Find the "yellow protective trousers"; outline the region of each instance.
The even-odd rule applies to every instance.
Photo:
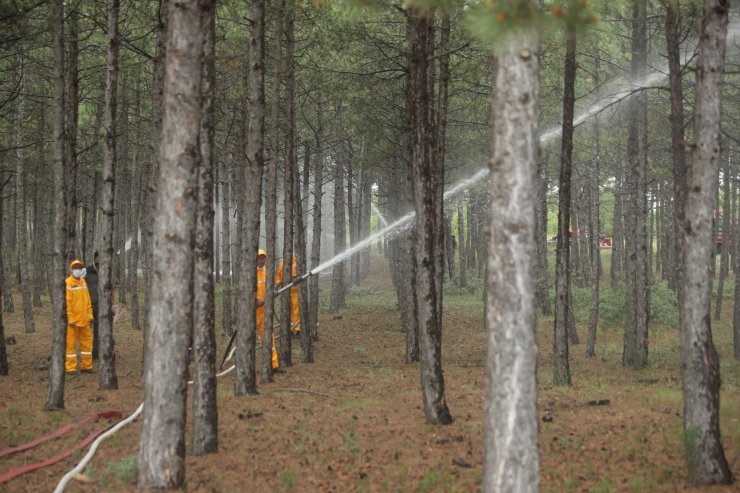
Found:
[[[265,310],[264,306],[256,308],[256,325],[257,335],[260,342],[263,338],[264,328],[264,324]],[[278,368],[279,365],[278,360],[277,352],[275,346],[275,340],[273,332],[272,341],[272,368]]]
[[[80,327],[73,325],[68,325],[67,327],[65,367],[67,372],[73,372],[77,370],[77,345],[79,342],[81,365],[80,363],[81,370],[88,370],[92,369],[92,352],[93,338],[91,326]]]

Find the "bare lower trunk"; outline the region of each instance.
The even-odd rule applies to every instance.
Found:
[[[570,261],[571,239],[577,244],[577,226],[571,238],[570,229],[573,139],[573,117],[575,97],[576,55],[576,35],[569,27],[566,33],[566,52],[564,78],[564,91],[561,165],[559,183],[559,201],[556,270],[556,294],[553,347],[553,377],[556,385],[571,385],[568,338],[569,326],[573,316],[571,312]]]
[[[440,240],[442,227],[438,200],[442,200],[443,170],[434,155],[435,124],[432,120],[429,72],[429,58],[433,50],[433,17],[429,12],[423,13],[413,8],[409,8],[411,45],[410,68],[411,106],[407,111],[411,120],[412,139],[411,170],[413,179],[417,234],[415,243],[416,255],[416,268],[415,285],[417,297],[417,316],[419,324],[419,342],[422,394],[426,421],[433,424],[449,424],[453,420],[446,403],[441,358],[442,318],[440,298],[442,296],[439,267],[443,245]]]
[[[234,325],[232,316],[233,292],[233,287],[231,269],[231,246],[230,223],[230,204],[231,198],[228,165],[224,165],[222,172],[221,191],[222,243],[221,265],[222,275],[221,279],[222,287],[222,334],[230,338],[233,333]],[[231,159],[227,160],[230,164]]]
[[[681,326],[681,365],[683,384],[685,446],[690,479],[693,484],[728,484],[734,481],[723,450],[720,432],[720,373],[719,358],[713,343],[709,312],[711,289],[711,265],[714,261],[711,220],[718,176],[720,153],[720,97],[728,19],[729,2],[725,0],[706,0],[702,23],[697,64],[694,127],[694,144],[686,187],[685,221],[681,233],[683,237],[684,297],[680,310]]]
[[[684,207],[686,188],[686,145],[684,141],[684,117],[680,37],[678,29],[679,0],[666,3],[665,30],[667,55],[669,67],[669,83],[671,99],[671,154],[673,163],[673,182],[674,224],[673,228],[675,235],[679,236],[684,220]],[[675,247],[673,255],[674,263],[670,268],[674,271],[671,277],[678,296],[679,304],[681,303],[683,282],[682,277],[682,261],[683,255],[682,248],[683,242],[679,238],[674,243]]]
[[[28,230],[26,210],[26,195],[24,191],[24,181],[26,173],[24,173],[24,147],[25,115],[25,95],[27,88],[23,54],[21,56],[21,77],[20,90],[18,98],[18,121],[16,127],[16,142],[17,146],[16,153],[16,215],[18,258],[23,307],[25,333],[35,333],[35,327],[32,309],[31,288],[29,278],[27,257],[28,235]]]
[[[458,228],[458,234],[459,264],[459,275],[458,284],[461,289],[467,286],[467,275],[466,252],[464,211],[464,207],[462,203],[460,203],[457,208]]]
[[[3,324],[2,315],[2,311],[0,308],[0,376],[6,376],[9,374],[8,369],[7,353],[6,349],[4,328]],[[2,199],[0,202],[0,218],[2,217],[3,207]],[[0,256],[0,272],[3,268],[2,264],[3,264],[2,256]],[[0,282],[0,298],[1,298],[3,286]],[[0,184],[0,194],[2,191],[2,187]]]
[[[113,231],[115,215],[115,205],[114,200],[116,184],[116,172],[118,164],[116,144],[117,140],[116,116],[119,42],[118,37],[118,20],[120,0],[109,0],[107,5],[108,13],[108,32],[107,71],[105,101],[105,115],[104,119],[105,135],[102,203],[102,240],[101,244],[98,292],[99,303],[98,307],[99,317],[98,325],[100,369],[99,378],[100,390],[117,388],[117,378],[115,368],[115,357],[113,331],[113,287],[112,270],[114,258]]]
[[[630,103],[629,140],[628,144],[629,168],[625,175],[626,194],[624,215],[625,219],[625,304],[626,322],[624,335],[623,364],[635,368],[644,368],[647,364],[648,348],[649,296],[650,273],[648,264],[647,205],[647,94],[643,92],[634,96]],[[647,64],[646,15],[646,0],[635,0],[633,11],[633,27],[631,76],[634,81],[642,81],[645,75]]]
[[[285,15],[285,85],[285,143],[284,186],[283,260],[283,271],[282,275],[283,283],[287,284],[292,277],[292,260],[295,254],[294,242],[295,238],[294,231],[294,189],[298,182],[293,178],[298,168],[295,152],[295,108],[294,93],[295,89],[294,30],[294,24],[295,14],[292,0],[287,1]],[[284,292],[282,300],[282,316],[280,322],[280,340],[278,350],[278,356],[281,367],[292,366],[292,345],[291,308],[292,288]]]
[[[534,262],[534,231],[538,137],[538,102],[539,98],[537,44],[533,33],[525,32],[503,45],[497,59],[493,106],[494,124],[493,145],[494,153],[490,163],[491,173],[490,243],[487,274],[486,326],[488,343],[484,434],[485,452],[482,491],[486,493],[515,491],[522,493],[539,491],[539,471],[536,370],[537,351],[535,335],[536,315],[532,266]]]
[[[52,33],[54,56],[54,112],[53,135],[54,189],[54,223],[52,247],[53,267],[49,274],[52,287],[53,317],[53,334],[49,382],[49,390],[45,407],[49,409],[64,409],[64,391],[66,336],[67,321],[66,312],[66,287],[65,282],[67,250],[67,230],[65,194],[65,169],[64,150],[65,146],[64,109],[64,0],[55,0],[53,5],[52,22]]]
[[[153,278],[149,319],[148,349],[144,378],[144,403],[138,465],[138,488],[179,488],[185,480],[185,450],[187,346],[193,323],[193,287],[187,280],[193,279],[193,249],[195,240],[198,180],[197,171],[200,162],[201,86],[202,54],[206,27],[203,23],[204,11],[213,8],[213,2],[201,0],[184,0],[172,4],[168,17],[168,25],[164,111],[160,157],[161,163],[153,237]]]
[[[334,256],[344,251],[346,247],[345,225],[343,165],[339,160],[335,163],[334,184]],[[338,262],[333,266],[330,308],[330,312],[335,313],[345,306],[344,262]]]
[[[274,294],[276,257],[277,185],[278,163],[280,146],[279,142],[280,98],[280,86],[282,57],[281,50],[281,36],[277,35],[274,40],[272,93],[271,110],[271,129],[270,142],[272,147],[268,166],[266,184],[266,253],[267,253],[265,266],[266,272],[265,309],[262,348],[261,383],[269,383],[273,381],[272,363],[273,333],[273,322],[275,311]],[[276,5],[278,10],[275,14],[276,27],[282,25],[282,8],[283,4],[282,0]],[[254,22],[261,22],[264,33],[264,12],[260,17],[253,19]]]
[[[264,83],[264,0],[252,0],[250,14],[252,25],[250,32],[249,68],[247,74],[249,91],[248,102],[248,116],[246,142],[244,153],[246,159],[244,179],[245,209],[240,212],[244,227],[244,237],[242,243],[242,259],[245,264],[242,296],[239,303],[244,305],[245,315],[244,324],[237,333],[235,395],[253,395],[257,393],[256,354],[256,302],[255,293],[257,288],[256,269],[252,259],[256,259],[259,245],[260,215],[262,199],[262,179],[264,163],[264,110],[265,106]]]
[[[202,28],[204,32],[201,79],[201,108],[199,141],[201,161],[198,171],[198,190],[194,260],[193,347],[192,353],[195,366],[195,374],[193,392],[193,411],[192,452],[196,455],[216,452],[218,448],[218,421],[216,369],[215,311],[213,262],[214,254],[214,207],[213,202],[214,174],[214,137],[215,127],[214,104],[215,78],[215,2],[202,10]]]
[[[320,264],[322,220],[322,210],[321,206],[323,194],[323,178],[324,158],[321,150],[323,134],[323,92],[319,89],[318,99],[317,148],[317,155],[315,161],[315,165],[313,195],[314,204],[313,209],[313,224],[312,222],[313,233],[311,251],[311,265],[313,269]],[[319,274],[317,273],[310,277],[308,281],[309,293],[309,326],[312,330],[311,334],[313,341],[318,341],[319,282]]]
[[[725,280],[728,275],[729,255],[729,233],[731,225],[730,216],[730,194],[729,179],[730,161],[724,169],[723,218],[723,226],[722,237],[723,239],[720,252],[720,265],[716,299],[715,303],[714,318],[715,321],[720,321]]]
[[[294,178],[294,202],[295,210],[294,219],[295,223],[296,249],[296,256],[298,267],[298,272],[302,274],[308,272],[307,267],[306,231],[304,225],[303,202],[300,192],[301,188],[297,172]],[[307,283],[303,282],[299,286],[300,323],[301,325],[300,338],[301,348],[303,355],[303,362],[310,363],[314,362],[313,347],[311,335],[312,331],[309,320],[308,289]],[[309,166],[309,149],[306,145],[306,150],[304,166],[304,173],[307,173]]]
[[[536,212],[536,238],[535,236],[537,265],[536,272],[536,300],[539,308],[543,315],[548,316],[552,314],[552,308],[549,295],[549,277],[547,251],[548,247],[547,242],[547,199],[548,173],[547,166],[548,160],[547,155],[538,161]]]

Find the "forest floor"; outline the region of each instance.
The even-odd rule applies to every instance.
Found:
[[[389,492],[476,491],[480,488],[483,457],[483,411],[486,337],[483,326],[481,294],[454,290],[445,296],[443,359],[447,403],[455,420],[450,426],[425,425],[421,402],[418,365],[403,365],[404,343],[386,264],[379,256],[373,260],[373,271],[361,287],[350,290],[347,308],[338,316],[322,314],[314,364],[305,364],[295,343],[294,365],[252,397],[233,397],[233,372],[219,380],[219,453],[186,459],[186,492],[272,491],[277,492]],[[596,359],[584,357],[584,343],[571,348],[572,388],[556,388],[551,384],[552,319],[540,317],[538,333],[539,355],[539,405],[540,425],[541,491],[550,492],[740,491],[740,487],[690,488],[687,483],[682,436],[682,405],[677,328],[651,327],[649,367],[643,371],[626,370],[621,364],[622,334],[616,327],[598,330]],[[0,377],[0,450],[26,442],[99,411],[118,410],[127,415],[137,408],[142,398],[141,365],[142,332],[134,330],[124,315],[115,327],[119,391],[98,391],[97,374],[84,374],[66,379],[66,410],[51,412],[43,411],[48,389],[48,372],[36,368],[50,355],[51,339],[49,302],[36,311],[36,334],[24,334],[20,296],[16,293],[16,313],[3,315],[6,337],[14,336],[18,343],[8,346],[10,377]],[[66,488],[68,492],[135,491],[140,423],[138,419],[103,443],[84,473],[88,481],[75,480]],[[721,423],[725,451],[736,479],[740,479],[740,364],[732,359],[731,301],[726,302],[723,322],[713,324],[722,370]],[[59,479],[81,459],[83,450],[61,462],[0,485],[0,492],[52,491]],[[97,423],[27,451],[0,460],[0,474],[44,459],[74,445],[102,423]],[[219,361],[226,342],[218,329]],[[606,405],[588,405],[595,400],[609,400]],[[585,326],[577,327],[585,342]]]

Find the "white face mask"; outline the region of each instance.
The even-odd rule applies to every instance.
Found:
[[[81,269],[73,269],[72,271],[72,275],[77,278],[83,278],[86,276],[86,272],[87,273],[85,268]]]

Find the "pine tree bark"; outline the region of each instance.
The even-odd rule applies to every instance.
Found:
[[[141,104],[140,77],[136,76],[135,91],[134,116],[135,128],[131,167],[132,171],[132,188],[129,195],[133,201],[130,213],[131,219],[130,223],[131,239],[131,244],[129,262],[129,285],[132,329],[141,330],[140,315],[140,307],[138,293],[138,273],[140,249],[139,238],[143,223],[141,219],[142,204],[144,200],[143,185],[145,173],[140,169],[139,158],[139,145],[141,133]]]
[[[25,55],[21,44],[20,67],[20,89],[18,97],[18,121],[16,127],[16,195],[15,208],[16,215],[18,258],[24,318],[25,333],[35,333],[35,327],[32,308],[31,286],[29,278],[27,257],[28,249],[28,229],[26,209],[26,197],[24,186],[25,175],[24,170],[24,158],[25,109],[27,86],[27,76],[25,72]]]
[[[556,293],[553,350],[553,376],[555,385],[572,385],[569,366],[568,326],[571,318],[570,257],[571,238],[576,241],[578,230],[574,231],[572,237],[570,231],[572,169],[573,135],[573,120],[575,97],[576,55],[576,36],[573,27],[569,25],[566,29],[566,51],[564,75],[563,122],[562,137],[561,164],[559,182],[559,202],[556,262]]]
[[[729,2],[725,0],[706,0],[702,21],[697,64],[694,118],[694,144],[691,154],[691,163],[687,177],[685,219],[681,232],[683,238],[684,298],[680,308],[681,330],[681,367],[683,387],[685,443],[690,481],[695,484],[730,484],[733,480],[723,449],[720,432],[720,377],[719,358],[713,343],[709,311],[711,291],[711,266],[714,261],[711,219],[718,177],[720,153],[720,98],[728,18]]]
[[[77,206],[76,185],[78,171],[77,156],[77,139],[79,108],[79,76],[78,72],[79,60],[79,2],[68,2],[70,8],[68,16],[69,28],[66,65],[64,78],[65,82],[65,137],[64,142],[65,186],[64,197],[66,210],[65,215],[66,224],[65,257],[67,262],[77,257],[76,248],[76,210]]]
[[[294,201],[296,181],[294,176],[298,169],[295,148],[295,106],[294,95],[295,91],[294,28],[295,11],[292,0],[288,0],[285,6],[285,82],[285,157],[283,179],[284,177],[284,212],[283,235],[283,271],[282,275],[283,283],[287,285],[292,277],[292,260],[295,254],[294,216],[295,212]],[[291,325],[291,288],[283,293],[282,298],[280,328],[280,339],[278,347],[278,357],[281,367],[287,367],[292,366],[292,341],[293,331]]]
[[[101,242],[98,291],[99,305],[98,311],[99,357],[100,361],[99,386],[101,390],[116,389],[118,384],[115,367],[115,356],[113,330],[113,281],[112,276],[114,256],[113,245],[115,210],[114,200],[116,184],[116,173],[118,165],[117,146],[117,100],[119,43],[118,20],[121,0],[110,0],[107,2],[108,18],[107,73],[106,80],[104,125],[105,129],[104,161],[103,176]]]
[[[536,272],[536,301],[539,309],[543,315],[548,316],[552,315],[552,308],[549,293],[549,279],[547,251],[547,209],[548,163],[549,160],[547,155],[538,161],[537,182],[536,221],[536,238],[535,242],[537,263]]]
[[[303,201],[301,197],[301,188],[298,174],[296,173],[294,177],[295,233],[296,257],[299,273],[307,273],[307,261],[306,232],[304,221]],[[300,341],[304,363],[310,363],[314,362],[313,346],[311,337],[312,329],[309,324],[308,286],[306,282],[301,282],[299,288],[300,324],[301,322]],[[308,146],[306,146],[306,152],[304,158],[304,173],[307,173],[309,168],[310,155]]]
[[[324,117],[323,104],[323,91],[319,89],[317,97],[318,114],[317,119],[317,154],[314,167],[314,172],[312,228],[311,265],[312,269],[320,265],[322,222],[323,178],[324,164],[324,155],[322,150]],[[319,272],[308,278],[309,298],[309,326],[311,330],[311,336],[314,341],[319,341],[318,321],[319,303]]]
[[[344,178],[343,166],[341,160],[335,161],[334,180],[334,256],[346,250],[345,216],[344,197]],[[345,306],[345,284],[344,280],[345,274],[344,268],[345,262],[338,262],[333,266],[330,305],[330,312],[335,313]]]
[[[484,411],[484,434],[485,452],[482,491],[486,493],[515,491],[520,492],[539,492],[539,469],[536,371],[537,352],[535,335],[536,313],[534,293],[535,215],[538,138],[539,63],[536,36],[532,31],[523,31],[520,36],[512,37],[510,42],[499,45],[492,102],[493,124],[493,155],[491,163],[489,231],[490,241],[487,275],[486,324],[488,353],[486,369],[487,389]],[[523,0],[517,4],[536,8],[531,0]]]
[[[610,283],[612,288],[616,287],[620,281],[621,275],[623,268],[624,246],[623,196],[623,171],[617,166],[614,187],[614,205],[612,221],[613,228],[612,235],[612,253],[610,267]]]
[[[177,488],[183,485],[185,474],[185,441],[187,346],[193,323],[193,290],[191,284],[183,281],[193,279],[193,250],[195,238],[198,182],[197,170],[200,162],[201,84],[203,44],[206,28],[203,22],[205,11],[214,7],[210,0],[184,0],[172,4],[168,14],[166,68],[159,181],[153,236],[153,270],[147,358],[145,363],[143,416],[138,463],[138,488]]]
[[[264,164],[265,101],[264,88],[264,0],[252,0],[249,17],[251,21],[249,61],[247,76],[248,95],[247,108],[248,115],[245,154],[244,179],[244,199],[245,209],[239,213],[243,224],[242,258],[245,265],[243,272],[243,287],[239,302],[245,308],[244,324],[237,333],[235,395],[253,395],[257,394],[256,353],[256,291],[257,285],[255,261],[259,244],[260,218],[262,199],[262,179]],[[266,285],[268,291],[272,285]]]
[[[595,348],[597,328],[599,313],[599,298],[601,267],[601,258],[600,239],[601,235],[600,220],[600,161],[601,157],[600,148],[600,133],[599,116],[597,115],[594,121],[594,150],[595,154],[592,163],[592,168],[589,172],[588,186],[589,218],[589,230],[591,278],[591,299],[587,337],[586,352],[586,357],[595,357]],[[596,88],[600,87],[599,74],[599,61],[596,57],[595,82]],[[597,88],[596,99],[600,100],[600,94]]]
[[[151,130],[150,149],[148,193],[144,238],[145,282],[146,288],[144,300],[144,340],[147,341],[149,337],[149,311],[151,304],[153,261],[153,234],[154,220],[157,203],[157,189],[160,171],[160,151],[162,135],[162,124],[164,113],[164,93],[165,63],[167,44],[167,34],[170,0],[159,0],[159,9],[157,17],[154,65],[152,88]],[[144,343],[143,348],[143,360],[146,364],[148,347]],[[147,370],[142,368],[143,373]]]
[[[464,206],[460,201],[457,207],[458,230],[459,268],[459,278],[458,283],[460,288],[465,288],[467,285],[467,272],[468,268],[466,262],[466,240],[465,229]]]
[[[221,267],[222,273],[221,281],[222,285],[222,334],[228,337],[232,336],[234,328],[234,324],[232,316],[233,292],[233,286],[231,270],[231,251],[230,210],[231,194],[229,176],[228,165],[224,163],[224,168],[221,173],[221,213],[222,225],[221,229],[222,239]],[[231,157],[227,161],[231,163]]]
[[[0,310],[0,376],[7,376],[9,373],[9,369],[8,365],[3,322],[2,317],[2,310]],[[0,199],[0,218],[2,217],[3,209],[3,201]],[[0,271],[2,271],[3,265],[2,255],[0,258]],[[0,297],[1,299],[3,287],[1,282],[0,285]],[[0,192],[2,192],[3,187],[0,183]]]
[[[52,355],[50,365],[49,388],[45,409],[64,409],[64,390],[66,338],[67,319],[66,314],[66,290],[65,279],[67,271],[66,261],[68,252],[67,243],[68,239],[66,214],[68,210],[65,200],[65,183],[66,179],[65,158],[66,137],[64,121],[65,117],[65,98],[64,75],[65,60],[64,51],[64,0],[55,0],[52,9],[52,42],[54,54],[54,111],[53,134],[54,192],[54,223],[52,247],[53,267],[49,275],[52,287],[53,317]]]
[[[626,319],[622,365],[643,369],[647,364],[648,348],[649,296],[650,271],[648,263],[647,206],[647,93],[641,92],[631,99],[630,107],[628,154],[629,168],[625,175],[626,186],[625,232],[625,307]],[[634,0],[632,26],[632,46],[631,77],[636,83],[644,79],[647,70],[646,0]]]
[[[686,151],[684,139],[684,115],[680,44],[678,28],[679,24],[679,8],[680,0],[675,0],[666,3],[665,30],[667,55],[669,67],[669,83],[671,103],[671,152],[673,171],[674,232],[678,236],[684,222],[684,208],[686,189]],[[678,240],[674,244],[672,285],[676,291],[680,305],[682,297],[683,276],[681,259],[683,259],[682,241]]]
[[[443,169],[435,158],[435,124],[432,118],[429,73],[429,59],[434,46],[433,27],[433,12],[423,12],[411,6],[408,11],[411,25],[410,34],[411,55],[410,66],[411,107],[406,110],[411,120],[411,170],[413,181],[417,231],[415,244],[416,254],[416,268],[417,318],[419,325],[419,344],[422,394],[426,421],[433,424],[450,424],[452,420],[445,398],[441,358],[442,317],[440,299],[442,295],[439,267],[443,245],[441,238],[442,227],[439,202],[442,198],[444,178]]]
[[[213,262],[214,258],[214,140],[215,126],[214,101],[216,76],[215,53],[215,1],[202,9],[203,46],[200,95],[201,99],[200,131],[199,140],[201,162],[198,171],[198,195],[197,202],[193,281],[194,290],[193,323],[193,359],[195,366],[195,374],[193,390],[193,411],[192,454],[199,455],[216,452],[218,448],[218,421],[216,367],[215,313]]]
[[[277,255],[276,240],[277,210],[277,185],[278,165],[280,149],[280,83],[282,71],[282,29],[278,29],[274,38],[273,53],[273,72],[271,110],[271,130],[270,141],[272,149],[268,165],[266,184],[267,191],[266,196],[266,261],[265,265],[266,273],[266,287],[272,288],[275,284],[275,271]],[[265,314],[262,347],[261,383],[269,383],[273,381],[272,363],[273,333],[273,322],[275,311],[274,290],[266,288],[265,301]],[[276,3],[275,26],[282,26],[283,0]],[[259,18],[262,23],[264,33],[264,14]]]
[[[729,242],[730,235],[728,234],[730,229],[730,196],[729,175],[730,163],[728,162],[724,169],[723,178],[724,189],[723,190],[723,224],[722,237],[723,239],[720,251],[720,261],[719,278],[717,288],[717,292],[714,309],[714,321],[720,321],[724,289],[725,280],[729,272]]]

